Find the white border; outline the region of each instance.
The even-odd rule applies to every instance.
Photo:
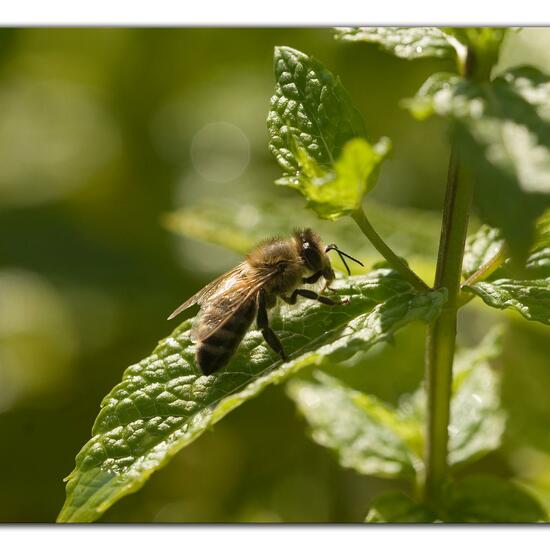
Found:
[[[127,527],[111,526],[59,526],[0,527],[0,537],[4,548],[17,548],[26,547],[57,550],[92,550],[118,548],[130,548],[134,550],[193,548],[224,550],[272,550],[313,548],[317,550],[343,548],[347,550],[384,549],[402,548],[408,550],[420,549],[425,550],[462,550],[466,547],[475,548],[543,548],[547,546],[548,536],[548,526],[513,527],[455,526],[436,525],[432,526],[392,526],[372,525],[336,526],[199,526],[195,525],[155,526],[145,527],[136,525]]]
[[[244,0],[153,0],[98,0],[79,2],[72,0],[5,0],[0,11],[0,26],[229,26],[319,26],[372,25],[454,25],[537,26],[550,25],[550,3],[543,0],[516,0],[505,5],[502,1],[461,0],[457,2],[394,0],[337,0],[332,2],[284,0],[268,2]],[[181,526],[172,527],[150,526],[107,527],[95,526],[0,526],[0,536],[3,548],[18,548],[27,543],[35,548],[63,550],[131,547],[132,550],[173,547],[207,548],[211,546],[225,550],[300,548],[361,548],[390,548],[395,544],[408,550],[416,548],[428,549],[463,550],[465,545],[472,544],[474,548],[495,547],[504,541],[506,546],[523,547],[547,541],[547,528],[540,526],[521,528],[508,526],[501,528],[488,527],[422,526],[407,527],[359,526],[264,527],[254,526]]]
[[[454,1],[428,0],[308,0],[301,1],[291,0],[256,1],[244,0],[89,0],[80,2],[73,0],[5,0],[0,11],[0,24],[11,26],[37,25],[44,26],[96,25],[143,26],[327,26],[357,24],[372,25],[420,25],[424,24],[445,25],[464,25],[537,26],[550,25],[550,2],[542,0],[515,0],[511,2],[500,0],[458,0]]]

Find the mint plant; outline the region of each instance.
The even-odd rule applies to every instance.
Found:
[[[327,233],[335,236],[346,223],[354,223],[358,230],[352,238],[347,228],[344,238],[358,254],[368,243],[385,261],[367,274],[340,278],[333,284],[337,295],[351,300],[346,308],[329,309],[318,303],[303,302],[273,318],[273,328],[280,334],[290,359],[286,364],[275,358],[255,329],[248,333],[228,368],[206,377],[195,366],[190,320],[186,320],[146,358],[125,370],[122,381],[104,398],[90,438],[76,457],[76,467],[67,479],[67,499],[57,521],[68,522],[94,521],[124,495],[137,491],[158,468],[239,405],[259,394],[267,385],[286,383],[287,392],[308,424],[313,441],[331,450],[341,465],[367,475],[404,480],[409,491],[386,493],[365,504],[366,522],[531,522],[549,519],[541,504],[513,480],[484,474],[463,474],[460,469],[500,447],[507,420],[499,399],[499,374],[490,365],[500,352],[501,329],[489,331],[475,348],[456,350],[457,312],[475,300],[497,310],[513,309],[530,321],[550,325],[550,216],[546,210],[550,204],[550,77],[529,66],[494,74],[505,31],[501,29],[396,28],[337,28],[337,40],[369,42],[401,58],[439,57],[454,61],[455,72],[431,75],[416,94],[402,103],[418,121],[434,115],[448,120],[451,149],[434,285],[411,269],[403,253],[424,255],[428,245],[396,251],[383,236],[392,223],[406,245],[407,232],[423,238],[423,220],[404,221],[396,214],[378,217],[369,213],[369,196],[391,147],[388,137],[373,140],[339,79],[312,56],[286,46],[275,48],[275,89],[268,117],[269,148],[283,171],[276,184],[297,190],[316,217],[335,222]],[[354,359],[379,342],[389,341],[399,329],[416,320],[427,324],[425,380],[415,393],[403,395],[397,406],[351,387],[326,369]],[[250,235],[231,223],[234,217],[224,208],[220,215],[205,215],[217,206],[211,205],[167,217],[169,227],[243,252],[251,245]],[[266,207],[264,225],[276,231],[282,217]],[[484,225],[467,236],[470,214],[474,208]]]

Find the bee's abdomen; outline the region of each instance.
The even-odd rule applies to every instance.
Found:
[[[240,309],[219,328],[207,338],[198,342],[196,352],[196,361],[198,366],[205,375],[211,374],[223,367],[227,364],[236,350],[250,326],[254,318],[256,311],[256,301],[253,299],[242,305]]]

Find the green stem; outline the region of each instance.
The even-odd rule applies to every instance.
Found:
[[[457,314],[463,256],[473,191],[472,179],[460,177],[456,152],[452,151],[450,159],[445,202],[435,281],[435,289],[447,288],[448,299],[438,319],[429,326],[427,337],[426,360],[427,408],[427,432],[426,437],[424,495],[426,501],[437,508],[442,495],[442,489],[448,473],[448,459],[447,454],[452,378],[452,369],[455,349]]]
[[[360,208],[351,215],[362,231],[379,253],[388,261],[390,265],[418,290],[425,292],[430,290],[429,286],[412,271],[402,259],[394,253],[375,230],[368,220],[362,208]]]

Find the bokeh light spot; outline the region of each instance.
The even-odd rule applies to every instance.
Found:
[[[205,180],[216,183],[225,183],[233,180],[242,175],[250,162],[250,144],[248,138],[238,126],[224,121],[208,123],[194,134],[191,146],[191,157],[194,168]]]
[[[102,167],[112,158],[119,144],[117,133],[108,115],[94,98],[83,87],[58,80],[41,80],[26,78],[14,78],[0,85],[0,165],[0,201],[3,206],[21,207],[40,204],[56,200],[81,187]]]

